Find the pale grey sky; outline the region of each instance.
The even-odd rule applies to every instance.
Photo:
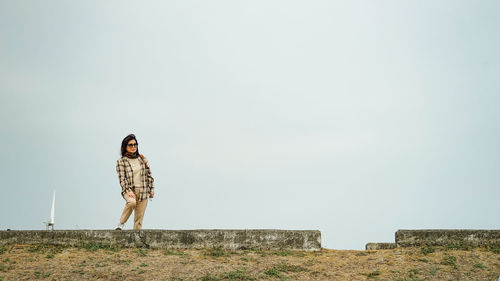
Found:
[[[143,227],[156,229],[243,228],[321,229],[324,248],[361,249],[369,241],[393,241],[396,229],[456,228],[499,229],[500,197],[500,1],[90,1],[0,1],[0,97],[1,137],[4,159],[0,164],[3,202],[0,206],[0,229],[43,229],[49,215],[52,190],[56,189],[56,229],[114,229],[124,204],[115,170],[121,139],[131,132],[137,135],[141,153],[149,158],[158,195],[148,206]]]

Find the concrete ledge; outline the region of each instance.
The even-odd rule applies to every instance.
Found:
[[[392,249],[396,248],[396,243],[367,243],[365,247],[366,250],[377,250]]]
[[[321,250],[321,233],[317,230],[124,230],[120,231],[114,230],[65,230],[43,231],[14,231],[0,231],[0,245],[11,244],[46,244],[76,246],[84,244],[91,244],[114,245],[125,247],[167,248],[192,248],[196,249],[220,247],[226,249],[263,249],[276,250],[283,249],[292,250],[315,251]]]
[[[395,235],[396,237],[396,243],[398,247],[406,247],[430,245],[435,246],[461,246],[484,247],[496,247],[500,246],[500,230],[398,230]]]

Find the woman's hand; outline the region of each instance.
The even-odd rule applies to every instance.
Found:
[[[135,193],[131,191],[130,190],[127,194],[128,197],[131,198],[135,199]]]
[[[151,191],[150,194],[150,198],[154,198],[154,191]]]

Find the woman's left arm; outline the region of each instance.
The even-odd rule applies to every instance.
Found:
[[[145,163],[146,171],[146,176],[147,184],[149,188],[150,192],[152,195],[151,197],[155,196],[154,195],[154,179],[152,176],[150,167],[148,162],[146,158],[144,157],[143,159]]]

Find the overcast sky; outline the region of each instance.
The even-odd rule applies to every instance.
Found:
[[[174,1],[0,1],[0,135],[3,159],[0,163],[2,202],[0,206],[0,229],[44,229],[50,214],[52,191],[56,190],[56,229],[112,229],[117,225],[124,203],[115,168],[122,139],[131,132],[137,135],[140,152],[149,159],[156,186],[156,197],[147,207],[143,228],[162,229],[320,229],[324,248],[363,249],[366,242],[394,242],[394,233],[399,229],[457,228],[478,229],[500,229],[500,1],[488,1]],[[132,228],[131,218],[125,228]]]

